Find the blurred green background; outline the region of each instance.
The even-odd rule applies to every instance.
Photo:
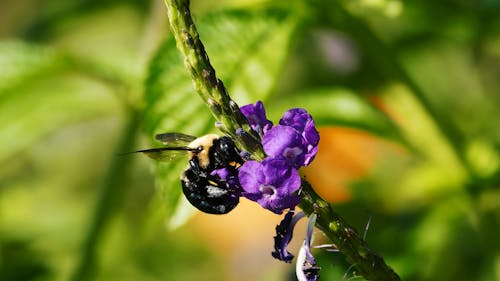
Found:
[[[244,0],[192,1],[192,12],[213,65],[232,96],[240,105],[263,100],[270,117],[276,123],[283,111],[291,107],[304,107],[312,113],[321,132],[320,150],[316,161],[304,171],[319,193],[362,234],[370,217],[372,221],[366,233],[367,242],[406,280],[500,280],[500,27],[500,0],[403,1],[399,0],[302,0],[287,1]],[[294,280],[294,266],[279,263],[271,257],[274,227],[282,219],[245,200],[228,216],[211,216],[195,212],[181,197],[179,175],[186,163],[157,164],[141,155],[118,155],[124,152],[161,145],[152,140],[157,133],[178,131],[197,136],[215,130],[213,118],[197,96],[169,32],[166,9],[162,1],[2,0],[0,7],[0,275],[1,280]],[[346,280],[357,275],[338,253],[315,250],[323,280]],[[304,236],[302,223],[295,232],[294,253]],[[315,243],[328,243],[318,231]]]

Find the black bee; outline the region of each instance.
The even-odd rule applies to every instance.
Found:
[[[193,206],[206,213],[215,214],[224,214],[234,209],[239,202],[240,189],[239,184],[234,185],[229,178],[222,178],[216,173],[218,169],[224,169],[230,177],[236,177],[238,168],[244,163],[240,153],[233,141],[228,137],[223,137],[213,134],[209,134],[198,138],[180,133],[166,133],[156,135],[156,139],[166,145],[165,147],[142,150],[137,151],[145,154],[154,159],[162,161],[170,161],[187,152],[189,159],[189,165],[180,177],[184,195]]]

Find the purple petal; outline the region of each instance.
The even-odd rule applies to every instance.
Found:
[[[319,138],[320,139],[318,131],[316,129],[315,125],[314,120],[310,119],[306,124],[304,129],[303,134],[302,134],[308,145],[317,146],[319,142]]]
[[[246,161],[239,169],[239,180],[244,192],[248,194],[259,194],[259,186],[264,180],[261,170],[262,164],[257,161]]]
[[[268,184],[279,185],[289,177],[290,169],[289,165],[283,160],[269,157],[262,161],[262,167],[264,167],[262,171],[264,176],[263,183]]]
[[[261,162],[253,161],[246,161],[239,170],[239,180],[243,190],[242,195],[249,199],[258,203],[263,207],[277,214],[281,214],[284,209],[293,208],[300,202],[300,197],[297,193],[301,184],[301,180],[297,170],[287,165],[285,161],[271,158],[267,158]]]
[[[303,165],[305,155],[307,151],[307,146],[304,144],[302,136],[293,128],[289,126],[277,125],[272,128],[264,134],[262,142],[264,150],[268,156],[279,159],[285,159],[289,165],[297,168]]]
[[[287,126],[293,127],[303,138],[303,142],[306,147],[306,152],[301,164],[302,166],[306,166],[310,164],[314,158],[317,152],[317,148],[319,141],[319,134],[315,127],[314,121],[309,113],[305,110],[301,108],[295,108],[289,110],[285,112],[282,118],[279,123],[282,125]]]
[[[289,194],[285,196],[281,196],[276,199],[271,199],[268,197],[263,197],[257,201],[262,207],[271,211],[276,214],[282,214],[283,210],[290,208],[294,208],[296,206],[300,203],[300,196],[295,194]]]
[[[216,176],[223,180],[226,180],[228,178],[229,174],[229,170],[225,168],[220,168],[222,169],[217,169],[213,170],[210,174],[212,176]]]
[[[307,122],[313,118],[311,116],[305,109],[301,108],[293,108],[285,112],[280,120],[279,124],[282,125],[290,126],[294,128],[298,131],[302,133],[304,130]]]
[[[304,157],[303,166],[308,166],[314,159],[316,155],[318,150],[318,146],[313,146],[315,147],[310,147]]]
[[[276,226],[276,235],[274,238],[274,251],[272,252],[272,256],[277,259],[285,262],[290,263],[294,256],[289,252],[288,253],[287,247],[293,237],[293,230],[296,224],[301,218],[305,216],[303,212],[299,212],[298,214],[294,215],[294,211],[292,208],[285,216],[278,226]]]
[[[285,173],[282,174],[276,181],[278,185],[278,192],[280,195],[291,194],[296,192],[299,190],[301,183],[301,179],[299,174],[297,170],[293,168],[289,167],[288,168]]]
[[[252,129],[262,136],[262,135],[273,126],[272,122],[267,119],[264,106],[261,101],[257,101],[256,105],[250,104],[240,107],[241,112],[247,119]]]
[[[238,170],[235,168],[222,168],[211,171],[209,179],[219,182],[219,187],[226,190],[231,190],[231,193],[235,196],[231,196],[236,199],[235,200],[239,201],[239,196],[241,196],[241,188],[238,177]]]

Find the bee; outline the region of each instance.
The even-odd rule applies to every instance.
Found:
[[[231,138],[225,136],[221,137],[215,134],[209,134],[198,138],[188,135],[180,133],[166,133],[156,135],[156,139],[166,145],[163,147],[135,151],[145,154],[151,158],[160,161],[171,161],[183,155],[187,154],[189,161],[188,167],[183,172],[180,177],[183,192],[188,201],[196,208],[206,213],[213,214],[226,214],[236,207],[239,202],[239,195],[241,189],[237,183],[236,187],[231,180],[220,176],[217,172],[223,168],[228,175],[237,175],[237,170],[244,162],[237,147]]]

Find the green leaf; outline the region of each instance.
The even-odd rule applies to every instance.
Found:
[[[278,120],[285,111],[294,107],[304,107],[313,117],[317,126],[343,126],[362,129],[387,138],[399,139],[397,132],[397,128],[393,122],[382,112],[365,99],[348,89],[347,88],[335,88],[315,89],[292,96],[272,103],[272,107],[267,107],[271,120]]]
[[[214,67],[228,89],[232,98],[240,104],[254,103],[258,100],[264,100],[269,95],[272,88],[277,79],[283,63],[287,56],[292,33],[296,26],[297,17],[284,10],[271,9],[252,13],[234,11],[223,17],[217,14],[209,16],[205,25],[200,24],[201,39],[207,38],[206,48]],[[211,28],[205,30],[204,25]]]
[[[243,104],[266,98],[275,82],[286,55],[296,20],[294,16],[284,10],[270,9],[255,11],[220,11],[207,15],[198,17],[197,24],[201,39],[205,44],[207,52],[219,78],[224,82],[230,94],[238,103]],[[152,137],[156,134],[167,132],[179,132],[199,136],[213,130],[214,122],[208,110],[194,91],[193,85],[188,73],[184,67],[173,38],[169,38],[161,47],[151,62],[146,84],[146,107],[144,117],[144,128]],[[169,216],[173,216],[179,203],[181,192],[179,178],[182,168],[186,166],[187,161],[180,164],[157,164],[158,185],[164,195]]]
[[[66,61],[63,56],[59,55],[52,49],[32,44],[24,43],[20,41],[5,41],[0,43],[0,95],[30,79],[33,79],[41,75],[47,75],[59,70],[63,65],[64,67]]]
[[[40,141],[45,136],[59,129],[63,126],[86,119],[116,113],[118,104],[112,95],[110,89],[95,81],[79,74],[69,71],[68,67],[63,67],[64,59],[53,50],[38,46],[16,42],[0,43],[0,63],[6,71],[1,74],[6,81],[0,84],[0,147],[5,148],[0,151],[0,161],[5,161]]]

